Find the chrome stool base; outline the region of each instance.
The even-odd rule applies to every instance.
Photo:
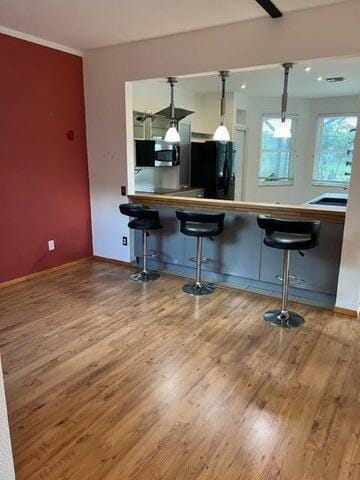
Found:
[[[155,280],[159,278],[160,276],[159,274],[154,272],[148,271],[140,271],[142,272],[135,273],[130,275],[130,279],[134,281],[139,281],[146,282]]]
[[[298,327],[304,323],[304,318],[295,312],[290,311],[284,312],[280,310],[272,310],[264,313],[263,317],[266,323],[271,324],[269,325],[285,328],[293,328]]]
[[[200,296],[212,294],[215,290],[216,289],[209,284],[204,282],[202,282],[199,284],[195,283],[191,284],[187,284],[183,286],[183,291],[188,294],[189,294],[196,296]]]
[[[202,259],[202,245],[203,237],[197,237],[197,242],[196,257],[189,260],[191,261],[195,261],[196,265],[196,277],[195,282],[191,284],[187,284],[183,286],[183,291],[188,294],[196,296],[200,296],[212,294],[216,289],[206,282],[202,282],[201,277],[201,267],[202,263],[208,263],[210,259]]]
[[[154,257],[158,254],[153,250],[148,251],[147,246],[147,240],[148,234],[147,230],[143,230],[142,239],[142,249],[143,263],[141,271],[130,275],[130,279],[134,281],[138,281],[145,282],[152,281],[157,279],[161,276],[157,273],[147,270],[147,257]]]

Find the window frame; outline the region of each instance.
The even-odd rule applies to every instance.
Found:
[[[295,170],[294,165],[296,157],[297,157],[295,145],[296,142],[298,114],[287,114],[286,117],[292,120],[292,126],[291,130],[292,134],[290,141],[290,148],[285,150],[277,149],[262,149],[262,137],[264,118],[277,119],[281,119],[281,114],[264,113],[261,115],[260,132],[259,152],[258,157],[258,186],[293,186],[295,178]],[[272,151],[274,152],[279,151],[289,151],[290,154],[289,159],[289,177],[284,178],[280,178],[269,180],[265,179],[268,177],[260,177],[262,151]]]
[[[319,180],[314,178],[317,171],[318,161],[320,152],[331,151],[335,150],[323,149],[320,148],[321,136],[322,132],[321,123],[322,119],[326,118],[343,117],[356,117],[359,123],[359,115],[356,113],[337,113],[335,114],[318,114],[316,121],[316,129],[315,146],[313,156],[312,182],[312,186],[317,186],[321,187],[325,186],[332,187],[348,187],[351,179],[351,175],[348,176],[348,181],[337,181]],[[339,148],[338,151],[341,152],[344,148]]]

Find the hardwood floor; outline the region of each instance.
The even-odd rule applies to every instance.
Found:
[[[90,261],[68,269],[0,290],[0,341],[17,475],[17,479],[86,480],[315,480],[360,480],[360,324],[358,320],[307,306],[295,305],[307,323],[300,329],[285,331],[267,326],[261,319],[262,312],[277,305],[278,300],[243,292],[220,289],[207,298],[191,298],[181,291],[182,279],[166,275],[154,283],[143,285],[127,280],[130,268]]]

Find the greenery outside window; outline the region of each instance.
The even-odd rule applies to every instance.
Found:
[[[335,115],[325,115],[319,116],[317,127],[316,145],[314,157],[313,180],[313,184],[334,186],[339,185],[347,185],[350,179],[355,133],[357,122],[357,116],[353,114],[339,114]]]
[[[288,115],[286,119],[287,124],[291,130],[292,134],[292,138],[274,138],[273,134],[276,128],[281,123],[281,115],[262,115],[261,140],[260,145],[259,168],[259,185],[293,185],[293,160],[295,156],[294,145],[294,141],[296,133],[296,116]]]

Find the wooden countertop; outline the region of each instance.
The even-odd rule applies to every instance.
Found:
[[[173,196],[179,194],[182,196],[181,194],[183,194],[200,191],[204,191],[204,188],[200,188],[190,187],[191,188],[175,189],[169,189],[163,188],[165,189],[159,188],[158,190],[150,191],[135,191],[135,195],[140,194],[144,194],[159,195],[163,196],[164,195],[168,195]]]
[[[317,219],[330,222],[343,223],[345,219],[346,207],[322,206],[309,204],[297,205],[254,202],[190,197],[184,197],[173,195],[161,195],[145,193],[138,193],[136,194],[129,194],[128,198],[133,201],[150,205],[163,205],[171,207],[175,207],[195,209],[217,209],[230,212],[249,213],[253,213],[257,214],[264,213],[280,216],[309,218],[310,219]]]

